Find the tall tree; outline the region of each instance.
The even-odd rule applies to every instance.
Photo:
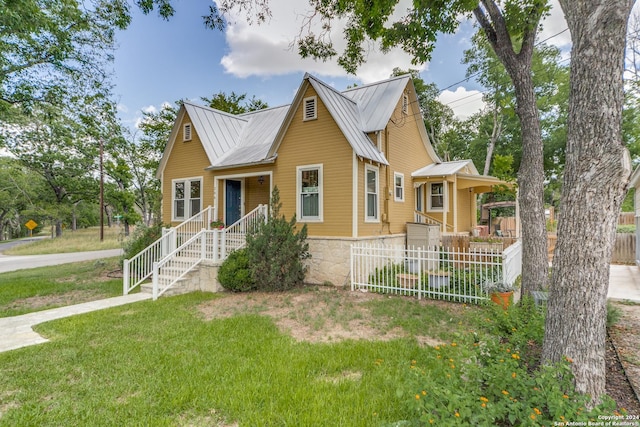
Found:
[[[619,211],[631,170],[629,155],[622,141],[623,71],[626,26],[634,0],[560,0],[572,37],[569,109],[565,168],[561,199],[562,212],[558,226],[558,241],[556,249],[547,312],[543,356],[544,360],[553,362],[568,357],[574,360],[573,370],[577,391],[591,395],[594,404],[605,391],[606,302],[609,277],[609,267]]]

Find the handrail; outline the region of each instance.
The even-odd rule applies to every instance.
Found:
[[[422,223],[422,219],[427,223],[433,224],[440,225],[442,232],[447,231],[444,229],[452,230],[454,229],[453,225],[443,223],[444,222],[422,212],[414,209],[415,218],[417,223]]]
[[[213,208],[209,206],[177,226],[163,231],[163,236],[158,239],[142,251],[130,259],[125,259],[123,263],[123,294],[126,295],[148,278],[153,274],[153,263],[160,261],[170,253],[173,252],[180,243],[195,235],[201,230],[208,227],[213,217]]]

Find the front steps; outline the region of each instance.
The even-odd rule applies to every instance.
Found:
[[[221,292],[225,289],[217,282],[217,274],[220,262],[204,260],[195,267],[163,293],[162,296],[167,296],[178,295],[196,291],[213,292]],[[140,285],[140,292],[153,294],[153,285],[151,281],[147,281]],[[169,278],[170,274],[164,276],[161,271],[159,277],[161,283],[165,278]]]

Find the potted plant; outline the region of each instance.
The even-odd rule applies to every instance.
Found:
[[[225,227],[225,225],[223,221],[217,220],[215,220],[210,222],[210,229],[224,229]]]
[[[493,302],[500,305],[505,309],[510,305],[512,296],[514,292],[513,285],[507,283],[502,280],[497,280],[488,284],[485,288],[490,297]]]

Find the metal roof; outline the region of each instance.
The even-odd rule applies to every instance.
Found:
[[[341,93],[330,87],[319,80],[311,76],[307,76],[310,83],[329,111],[338,126],[358,156],[386,165],[388,162],[383,154],[378,149],[367,135],[363,129],[361,118],[362,114],[358,104],[354,101],[346,97]]]
[[[390,118],[400,98],[410,79],[409,75],[402,75],[384,81],[357,87],[342,92],[343,95],[353,100],[359,106],[363,120],[362,129],[365,132],[371,132],[384,129],[387,125]]]
[[[237,116],[246,121],[237,139],[237,145],[218,158],[212,160],[210,168],[219,168],[252,163],[258,163],[263,161],[267,158],[268,153],[289,109],[289,105],[279,107],[261,110]]]
[[[415,178],[423,178],[452,175],[458,173],[465,173],[471,175],[480,175],[471,160],[461,160],[459,161],[455,161],[438,163],[434,163],[412,172],[411,176]]]
[[[184,102],[184,107],[199,138],[210,160],[221,157],[231,149],[237,145],[238,138],[247,120],[221,111],[187,102]]]
[[[383,130],[387,125],[407,84],[411,82],[410,76],[405,75],[339,92],[315,77],[306,74],[292,104],[238,115],[234,115],[221,111],[187,102],[182,105],[190,118],[211,163],[210,169],[222,168],[271,161],[275,158],[280,139],[284,133],[304,92],[306,85],[311,84],[351,146],[357,156],[383,164],[389,164],[384,155],[367,134],[376,131]],[[440,161],[428,141],[425,133],[425,144],[434,161]]]

